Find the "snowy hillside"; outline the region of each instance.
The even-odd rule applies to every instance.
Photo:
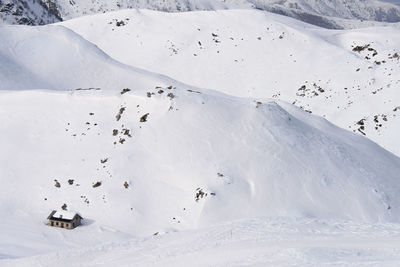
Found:
[[[116,90],[116,88],[122,88],[134,83],[143,87],[153,85],[154,80],[158,80],[161,75],[154,74],[129,66],[124,65],[111,58],[93,44],[90,43],[74,32],[62,26],[44,26],[40,27],[20,26],[2,26],[0,30],[0,63],[0,90],[52,89],[56,90],[89,89]],[[146,73],[149,79],[137,79]]]
[[[107,14],[86,17],[61,23],[97,45],[113,57],[124,63],[167,75],[197,87],[210,88],[241,97],[270,98],[281,99],[326,118],[339,126],[370,138],[395,154],[400,155],[400,139],[396,138],[400,130],[400,29],[395,27],[368,28],[359,30],[339,31],[320,29],[279,15],[249,10],[235,10],[214,12],[164,13],[141,10],[127,10]]]
[[[399,175],[400,159],[364,137],[339,128],[322,118],[308,113],[288,103],[262,98],[236,97],[209,90],[194,88],[160,75],[151,73],[116,62],[95,46],[73,32],[61,26],[32,27],[4,26],[0,28],[1,80],[0,103],[0,182],[3,186],[0,195],[0,213],[3,217],[0,232],[0,264],[19,264],[11,258],[48,253],[54,251],[95,246],[105,242],[120,243],[124,240],[204,227],[233,220],[264,216],[309,218],[333,220],[341,219],[359,222],[400,222]],[[45,226],[45,219],[51,210],[63,207],[69,210],[78,210],[85,218],[83,226],[72,231]],[[392,230],[397,226],[386,226]]]
[[[30,24],[45,24],[54,22],[61,19],[64,20],[98,13],[102,13],[124,9],[148,9],[161,11],[174,12],[194,11],[203,10],[240,9],[260,9],[288,16],[316,25],[326,28],[354,28],[377,24],[376,22],[400,22],[400,6],[376,0],[353,0],[349,1],[335,0],[225,0],[157,0],[152,1],[144,0],[76,0],[72,1],[68,0],[24,0],[20,1],[14,0],[4,0],[0,2],[0,19],[7,23]]]

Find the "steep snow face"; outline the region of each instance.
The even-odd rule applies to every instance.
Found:
[[[61,17],[56,9],[51,9],[52,5],[45,5],[42,0],[37,1],[27,0],[0,0],[0,22],[11,24],[41,25],[61,21]]]
[[[281,16],[268,13],[249,10],[233,10],[213,12],[164,13],[142,10],[128,10],[82,18],[61,23],[98,45],[113,57],[127,64],[141,67],[158,73],[162,73],[198,87],[210,88],[234,95],[259,98],[271,97],[293,103],[306,110],[325,117],[340,126],[368,137],[394,153],[400,156],[400,139],[396,138],[400,130],[400,43],[400,30],[396,27],[371,28],[347,31],[337,31],[321,29]]]

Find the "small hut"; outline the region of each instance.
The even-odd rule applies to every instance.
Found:
[[[50,226],[64,228],[69,229],[73,229],[80,225],[81,224],[81,220],[83,219],[79,213],[70,211],[59,211],[53,210],[48,217],[49,222],[48,225]]]

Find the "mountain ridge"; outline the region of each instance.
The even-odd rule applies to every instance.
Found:
[[[220,1],[204,0],[200,1],[190,0],[177,0],[161,1],[161,0],[149,2],[144,0],[136,0],[112,1],[108,0],[96,1],[92,0],[91,2],[79,0],[70,1],[68,0],[39,0],[37,3],[32,0],[2,0],[0,3],[0,19],[7,23],[38,25],[47,24],[91,14],[101,13],[125,9],[150,9],[159,11],[176,12],[203,10],[215,10],[236,8],[259,9],[292,17],[319,26],[326,28],[338,29],[368,25],[374,22],[400,22],[400,7],[394,4],[381,2],[377,0],[354,0],[347,2],[336,0],[334,2],[326,0],[322,1],[310,0],[305,0],[301,1],[295,0],[230,0]],[[363,21],[370,21],[369,23],[361,22]]]

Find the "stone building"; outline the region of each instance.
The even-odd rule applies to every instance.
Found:
[[[53,210],[50,214],[47,219],[49,220],[48,224],[49,226],[58,227],[62,228],[73,229],[80,225],[83,218],[76,212],[66,211],[59,211]]]

